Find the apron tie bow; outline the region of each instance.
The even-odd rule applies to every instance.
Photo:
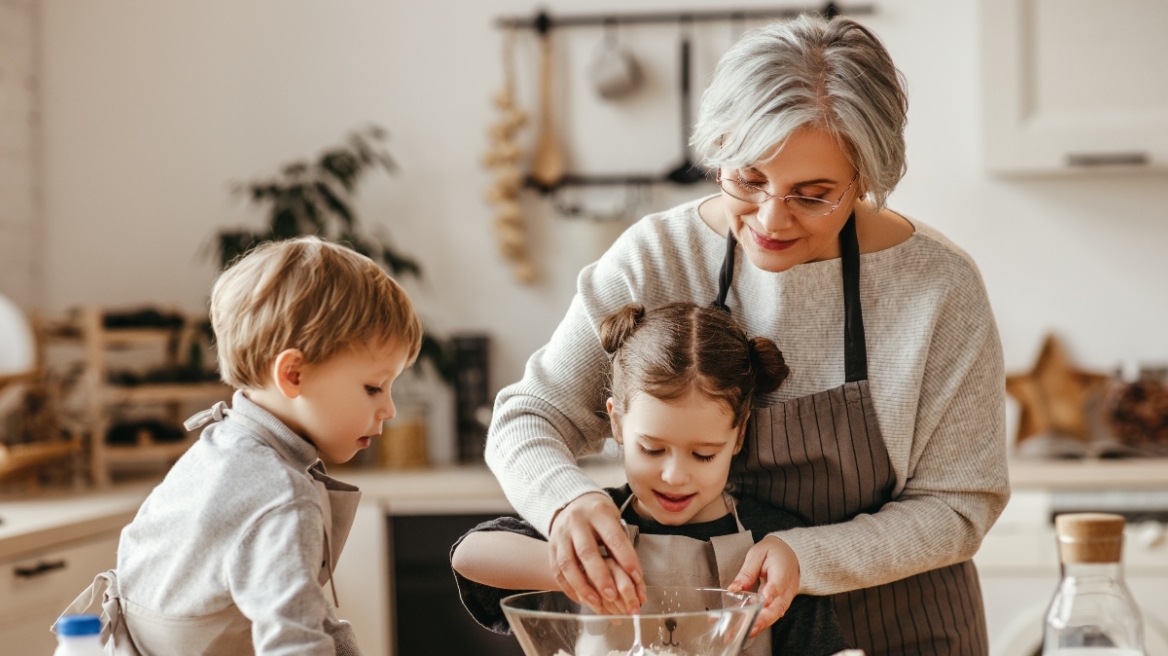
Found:
[[[192,416],[184,422],[184,427],[189,431],[196,430],[205,426],[210,423],[223,421],[225,416],[224,412],[228,407],[226,402],[221,401],[216,403],[210,408],[199,412]]]

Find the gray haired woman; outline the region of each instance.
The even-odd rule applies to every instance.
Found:
[[[732,493],[754,497],[797,514],[807,526],[772,534],[752,547],[733,587],[758,585],[768,599],[754,632],[775,622],[796,594],[831,595],[847,639],[870,654],[987,654],[983,605],[972,556],[1009,497],[1004,434],[1003,364],[999,337],[981,277],[970,257],[925,223],[893,212],[884,203],[904,172],[906,101],[899,73],[875,34],[852,20],[805,17],[748,33],[723,57],[703,98],[692,145],[716,171],[721,193],[643,218],[580,275],[577,295],[550,342],[531,357],[523,379],[499,393],[486,458],[516,510],[548,536],[558,582],[569,595],[597,607],[619,610],[643,596],[640,565],[612,502],[575,464],[576,457],[599,449],[608,428],[603,416],[606,357],[597,335],[600,320],[631,301],[654,307],[674,301],[710,302],[732,313],[748,333],[771,336],[786,355],[791,372],[788,382],[755,410],[730,479]],[[682,481],[663,482],[655,492],[674,506],[688,491]],[[621,567],[608,568],[600,544]]]

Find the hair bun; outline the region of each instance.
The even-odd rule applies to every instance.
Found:
[[[645,307],[640,304],[633,303],[626,305],[603,320],[600,326],[600,338],[602,347],[609,355],[614,354],[633,333],[641,322],[645,314]]]
[[[776,390],[785,380],[789,375],[790,371],[785,362],[784,356],[773,340],[763,337],[754,337],[749,340],[749,350],[755,377],[755,395],[761,395],[768,394]]]

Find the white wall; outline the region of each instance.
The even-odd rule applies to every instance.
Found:
[[[614,232],[605,226],[554,217],[537,198],[527,203],[536,256],[546,277],[533,288],[515,285],[495,248],[483,192],[490,178],[478,163],[494,113],[488,98],[501,85],[500,34],[493,26],[495,16],[530,13],[535,4],[518,0],[422,2],[267,0],[204,0],[193,2],[43,0],[46,221],[44,307],[56,311],[81,303],[120,305],[155,302],[202,308],[215,271],[204,250],[215,229],[257,219],[259,214],[229,196],[227,182],[274,170],[278,163],[315,152],[368,120],[387,126],[401,171],[394,179],[370,180],[360,193],[365,221],[388,230],[402,249],[417,256],[425,267],[426,283],[412,288],[432,326],[440,330],[486,330],[495,337],[493,388],[519,377],[525,358],[549,337],[571,297],[575,272],[600,252]],[[883,37],[910,82],[909,173],[890,202],[896,210],[934,224],[980,262],[998,317],[1010,370],[1028,367],[1046,330],[1058,331],[1083,365],[1108,369],[1122,358],[1168,361],[1168,257],[1168,178],[1162,176],[1024,180],[995,180],[980,169],[976,1],[879,0],[879,14],[864,20]],[[622,105],[604,105],[590,96],[584,77],[591,48],[601,39],[600,31],[563,32],[560,38],[561,118],[574,164],[589,171],[666,169],[678,160],[674,28],[645,27],[622,34],[645,63],[649,80],[643,94]],[[716,6],[703,0],[612,2],[558,0],[542,3],[555,12]],[[730,25],[695,29],[697,67],[704,76],[732,37]],[[516,48],[522,97],[532,107],[536,50],[530,34],[520,34]],[[644,208],[705,193],[696,189],[658,190]],[[592,195],[584,200],[602,206],[611,199]],[[743,0],[739,6],[776,4]]]
[[[36,305],[39,289],[39,250],[42,244],[39,217],[39,185],[37,171],[39,159],[37,86],[39,82],[37,59],[38,23],[37,6],[33,0],[0,0],[0,293],[27,308]]]

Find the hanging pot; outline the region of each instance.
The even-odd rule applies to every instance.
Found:
[[[590,68],[590,76],[593,87],[601,98],[615,100],[626,97],[634,92],[641,86],[642,78],[640,67],[637,61],[630,51],[619,43],[615,30],[615,25],[607,25],[605,37],[594,54]]]

